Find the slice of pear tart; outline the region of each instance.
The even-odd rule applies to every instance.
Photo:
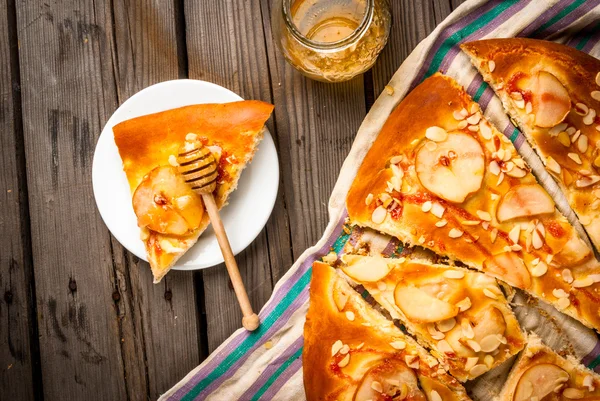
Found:
[[[582,52],[564,45],[546,41],[521,38],[483,40],[464,44],[460,47],[471,57],[472,62],[503,102],[505,110],[519,126],[544,163],[547,170],[558,183],[589,235],[596,248],[600,249],[600,60]]]
[[[600,266],[590,249],[563,215],[558,212],[552,199],[539,184],[511,142],[486,121],[479,107],[453,79],[437,73],[415,88],[392,112],[366,156],[349,191],[346,201],[350,219],[360,226],[365,226],[396,237],[408,245],[420,245],[452,260],[457,260],[534,295],[596,330],[600,328],[599,304]]]
[[[534,335],[530,335],[525,349],[515,363],[504,385],[498,400],[503,401],[525,401],[536,400],[540,401],[563,400],[600,400],[600,376],[582,365],[573,357],[564,358],[542,343],[541,339]]]
[[[326,400],[335,401],[388,401],[392,400],[419,401],[465,401],[470,399],[460,383],[441,369],[436,359],[381,314],[375,310],[328,264],[316,262],[313,266],[310,290],[310,301],[304,329],[303,372],[305,392],[308,401]]]
[[[445,368],[460,381],[473,379],[504,362],[524,347],[525,337],[515,317],[501,288],[495,279],[482,273],[457,267],[430,263],[423,260],[413,260],[404,258],[392,259],[380,257],[352,255],[343,255],[341,269],[352,281],[363,286],[379,304],[389,312],[392,318],[400,320],[422,345],[431,350]]]

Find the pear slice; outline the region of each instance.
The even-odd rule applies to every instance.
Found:
[[[526,401],[534,398],[542,401],[546,396],[552,393],[561,383],[565,383],[569,378],[569,374],[561,368],[555,365],[547,363],[543,363],[531,367],[523,373],[518,383],[513,397],[513,401]]]
[[[535,118],[535,125],[545,128],[550,128],[555,126],[563,121],[571,110],[571,100],[568,92],[564,85],[551,73],[544,71],[540,71],[531,81],[531,91],[533,95],[532,101],[533,111]]]
[[[419,380],[421,387],[428,396],[428,400],[435,400],[434,396],[432,395],[434,391],[439,395],[439,399],[446,401],[455,401],[459,399],[457,395],[454,393],[447,387],[439,382],[439,381],[427,376],[419,375]]]
[[[471,194],[480,189],[485,171],[485,163],[483,150],[478,141],[468,134],[460,133],[449,133],[444,141],[436,142],[436,146],[421,146],[416,155],[415,166],[418,179],[425,188],[441,198],[451,202],[461,203]]]
[[[523,217],[527,217],[549,213],[553,213],[555,209],[555,205],[553,200],[543,188],[537,184],[529,184],[525,185],[517,185],[511,188],[501,199],[497,210],[497,217],[500,222],[504,222],[516,218]]]
[[[359,385],[353,398],[353,401],[357,401],[401,399],[405,399],[419,401],[427,401],[427,399],[418,386],[418,381],[414,371],[401,361],[389,359],[380,364],[373,367],[368,371]]]
[[[138,225],[163,234],[184,235],[199,227],[204,211],[204,207],[201,199],[185,181],[182,175],[177,172],[176,168],[168,166],[159,166],[146,175],[133,194],[133,207],[138,220]]]
[[[384,278],[394,267],[393,259],[389,259],[365,256],[353,255],[344,255],[341,260],[347,265],[341,270],[350,277],[358,282],[376,282]]]
[[[490,335],[504,335],[506,328],[506,322],[502,313],[498,308],[491,306],[479,312],[475,319],[476,322],[473,328],[474,340],[480,343],[485,338]]]
[[[401,282],[396,287],[394,293],[395,302],[398,307],[411,322],[418,323],[427,323],[436,322],[454,317],[458,314],[459,308],[447,302],[441,300],[430,295],[426,292],[418,288],[412,286],[408,286]]]
[[[493,256],[485,260],[483,266],[483,271],[490,274],[511,285],[518,288],[525,289],[529,288],[531,284],[531,277],[529,272],[525,266],[523,261],[513,252],[505,252]]]

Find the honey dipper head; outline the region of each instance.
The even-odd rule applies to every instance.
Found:
[[[209,149],[202,144],[195,136],[187,135],[185,143],[179,148],[177,159],[178,169],[186,181],[196,193],[203,194],[212,193],[215,189],[218,172],[216,159]]]

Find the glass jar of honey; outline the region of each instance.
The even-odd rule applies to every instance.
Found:
[[[391,14],[388,0],[274,0],[271,14],[273,35],[287,61],[304,75],[316,80],[328,82],[339,82],[348,80],[372,67],[387,41],[391,24]]]

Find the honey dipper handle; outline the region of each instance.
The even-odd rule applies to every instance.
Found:
[[[243,314],[242,325],[249,331],[253,331],[259,326],[260,322],[259,317],[253,311],[246,291],[235,259],[224,227],[219,215],[218,208],[213,197],[212,193],[202,195],[203,200],[225,261],[226,266],[236,295]]]

